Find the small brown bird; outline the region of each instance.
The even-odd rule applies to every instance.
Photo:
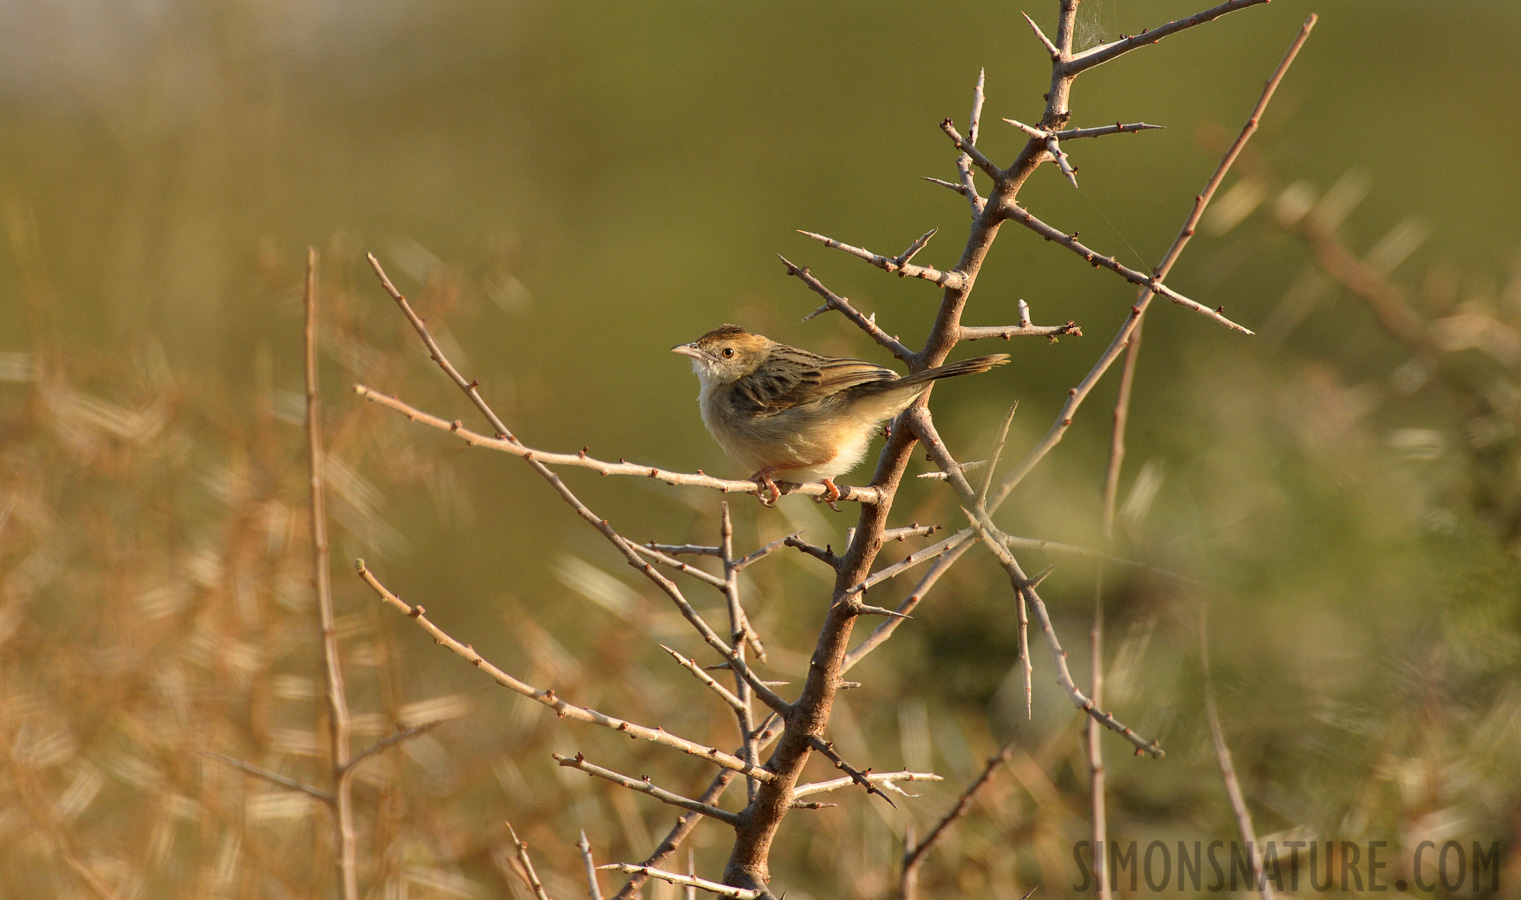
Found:
[[[691,357],[701,385],[698,401],[704,424],[722,448],[743,465],[755,470],[751,478],[770,492],[770,506],[781,496],[773,478],[783,476],[790,481],[821,481],[826,487],[825,501],[832,505],[841,495],[832,479],[854,468],[864,457],[878,425],[909,407],[936,379],[981,372],[1009,361],[1006,354],[977,357],[902,376],[890,369],[857,359],[825,357],[725,324],[691,342],[673,347],[671,351]]]

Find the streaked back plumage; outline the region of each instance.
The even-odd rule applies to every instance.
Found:
[[[1008,361],[1007,354],[979,357],[900,376],[891,369],[858,359],[826,357],[776,342],[733,325],[723,325],[678,349],[694,358],[693,365],[702,382],[699,403],[705,425],[724,450],[743,464],[758,471],[776,471],[798,481],[828,479],[850,470],[861,461],[879,424],[910,406],[934,380],[985,371]]]

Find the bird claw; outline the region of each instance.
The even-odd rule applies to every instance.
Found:
[[[768,473],[763,470],[754,474],[751,480],[755,481],[759,488],[756,495],[761,504],[769,509],[775,506],[781,495],[780,489]],[[771,494],[768,501],[766,494],[767,490]]]
[[[835,501],[839,500],[842,495],[840,488],[829,478],[825,478],[821,482],[826,489],[825,493],[814,499],[816,503],[821,502],[827,505],[832,510],[840,513],[840,509],[835,505]]]

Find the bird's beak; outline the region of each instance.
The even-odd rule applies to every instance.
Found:
[[[691,357],[695,359],[701,359],[705,358],[705,354],[693,343],[680,344],[671,348],[671,352]]]

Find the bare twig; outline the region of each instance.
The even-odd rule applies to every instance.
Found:
[[[725,580],[704,570],[686,563],[674,557],[655,549],[649,545],[635,544],[631,542],[630,546],[643,555],[647,556],[659,564],[688,575],[699,581],[723,590],[726,584]]]
[[[1044,603],[1019,570],[1017,564],[1010,566],[1006,564],[1012,584],[1030,603],[1036,617],[1036,621],[1045,637],[1056,663],[1059,682],[1077,707],[1107,728],[1123,737],[1135,747],[1137,755],[1148,754],[1155,758],[1162,758],[1165,754],[1158,744],[1139,735],[1108,712],[1101,709],[1075,685],[1066,664],[1066,655],[1057,638]]]
[[[351,772],[361,764],[374,756],[415,737],[428,733],[447,720],[437,720],[406,727],[371,744],[352,757],[344,770],[344,774]]]
[[[1276,892],[1263,872],[1263,848],[1258,844],[1252,819],[1236,776],[1230,752],[1223,735],[1211,677],[1208,649],[1207,613],[1201,609],[1200,624],[1200,651],[1204,682],[1204,696],[1206,713],[1217,758],[1236,819],[1240,836],[1250,852],[1253,883],[1267,900],[1276,900]]]
[[[632,867],[631,877],[615,896],[613,900],[632,900],[640,895],[640,888],[661,863],[670,858],[703,817],[696,812],[687,812],[682,815],[667,835],[641,866]],[[724,770],[718,773],[705,792],[697,798],[699,802],[713,803],[720,797],[735,776],[735,772]]]
[[[652,868],[648,866],[614,863],[601,866],[598,869],[609,870],[655,878],[673,884],[693,887],[735,900],[757,900],[770,895],[762,890],[757,890],[738,888],[686,875]]]
[[[1076,178],[1076,169],[1071,163],[1069,158],[1060,146],[1059,140],[1055,134],[1050,134],[1046,139],[1046,148],[1062,173],[1074,187],[1078,186]]]
[[[350,780],[347,776],[350,759],[350,719],[334,621],[324,490],[324,468],[317,366],[318,335],[317,252],[314,247],[308,247],[304,296],[305,318],[304,338],[305,353],[306,424],[310,470],[310,520],[313,542],[313,580],[320,633],[326,693],[329,711],[328,732],[334,783],[334,816],[337,869],[343,897],[347,900],[358,900],[357,851]]]
[[[737,562],[734,550],[732,520],[728,504],[721,503],[720,544],[724,569],[724,592],[730,620],[731,647],[737,659],[743,660],[748,637],[761,658],[765,658],[764,649],[750,625],[740,599]],[[735,672],[735,708],[738,730],[742,744],[741,757],[751,764],[759,764],[759,746],[755,736],[754,717],[751,705],[751,686],[741,673]],[[752,802],[759,788],[759,782],[748,778],[746,784],[747,799]]]
[[[1101,735],[1098,722],[1090,717],[1085,726],[1085,740],[1090,779],[1089,785],[1093,875],[1099,900],[1108,900],[1112,895],[1109,879],[1106,850],[1109,846],[1107,838],[1106,770],[1104,765]],[[1104,683],[1103,648],[1104,612],[1103,607],[1103,571],[1101,566],[1096,577],[1094,616],[1090,629],[1090,692],[1095,706],[1102,704]]]
[[[1018,599],[1017,619],[1018,635],[1018,645],[1026,699],[1027,719],[1033,719],[1033,662],[1030,656],[1028,633],[1028,601],[1021,595]]]
[[[277,785],[304,793],[330,806],[336,802],[332,793],[302,780],[271,771],[236,758],[212,751],[204,750],[196,750],[199,755],[218,761],[251,775],[258,777]]]
[[[939,525],[920,525],[915,523],[908,526],[884,530],[882,537],[883,542],[892,541],[903,541],[910,537],[929,536],[944,528]]]
[[[972,545],[974,534],[970,528],[944,542],[947,546],[935,557],[935,562],[897,608],[897,612],[907,615],[913,611],[929,591]],[[890,618],[847,653],[841,671],[847,671],[889,638],[905,619]]]
[[[1059,60],[1061,56],[1061,52],[1056,46],[1043,32],[1031,17],[1027,14],[1021,13],[1046,51],[1053,61]]]
[[[662,643],[660,647],[670,655],[685,669],[715,693],[727,704],[738,711],[746,708],[744,703],[730,691],[711,677],[694,661]]]
[[[1068,129],[1049,133],[1054,137],[1060,140],[1069,140],[1100,137],[1115,134],[1138,133],[1142,131],[1162,129],[1166,126],[1150,124],[1144,122],[1130,123],[1121,123],[1117,122],[1113,125],[1108,125],[1084,128]]]
[[[827,547],[822,548],[802,539],[799,535],[792,535],[783,539],[784,545],[798,550],[823,562],[833,568],[838,568],[839,558]]]
[[[796,538],[803,532],[799,532],[772,541],[747,555],[733,562],[733,567],[736,572],[741,571],[787,545],[786,542],[788,538]]]
[[[938,178],[930,176],[921,176],[921,179],[948,189],[964,196],[975,197],[979,203],[982,198],[976,196],[974,192],[969,192],[965,185],[951,182]]]
[[[988,464],[980,487],[977,493],[976,502],[978,506],[985,507],[987,495],[993,481],[996,470],[997,464],[1004,448],[1007,436],[1018,407],[1017,400],[1010,408],[1001,424],[991,451],[988,458]],[[964,472],[966,468],[962,467],[960,471]]]
[[[958,468],[963,473],[980,469],[986,467],[988,463],[987,459],[964,462],[958,462]],[[942,481],[948,479],[946,472],[936,469],[930,471],[919,473],[916,477],[923,480]]]
[[[897,787],[897,782],[936,782],[944,780],[942,776],[933,773],[900,771],[885,773],[872,773],[865,776],[871,783],[894,790],[906,797],[916,797]],[[847,776],[827,781],[799,785],[794,792],[794,797],[801,797],[838,790],[856,783],[852,777]]]
[[[778,254],[787,269],[787,274],[796,277],[825,300],[825,305],[808,316],[804,321],[830,309],[837,310],[879,344],[890,351],[896,358],[909,363],[914,356],[901,342],[881,329],[875,322],[874,316],[866,316],[854,308],[848,300],[833,293],[813,276],[807,267],[800,267]]]
[[[958,150],[998,184],[1002,184],[1006,180],[1007,174],[1000,169],[970,141],[961,135],[950,118],[946,118],[941,123],[941,129],[946,133]]]
[[[1111,125],[1050,131],[1032,126],[1011,118],[1005,118],[1004,121],[1032,137],[1043,141],[1051,139],[1064,140],[1089,138],[1126,133],[1137,133],[1147,130],[1159,130],[1165,127],[1141,122],[1128,124],[1117,122]]]
[[[986,202],[977,192],[969,155],[963,153],[957,160],[957,168],[963,195],[968,199],[973,217],[978,216],[983,212]],[[979,74],[974,89],[969,131],[967,141],[975,147],[979,135],[981,115],[985,100],[985,69],[979,69]]]
[[[1109,61],[1136,48],[1155,43],[1168,36],[1244,8],[1268,2],[1270,0],[1229,0],[1217,6],[1116,41],[1091,48],[1081,53],[1070,57],[1058,64],[1064,75],[1072,76]]]
[[[1154,295],[1149,286],[1142,289],[1127,319],[1104,352],[1077,387],[1070,390],[1068,399],[1045,437],[1004,480],[990,500],[989,509],[995,509],[1034,466],[1062,439],[1078,408],[1126,347]],[[1198,195],[1173,244],[1154,271],[1155,279],[1165,278],[1194,233],[1198,223],[1214,194],[1251,136],[1274,93],[1315,25],[1316,16],[1308,18],[1270,78],[1236,140],[1223,156],[1216,170]]]
[[[1057,669],[1058,681],[1068,694],[1074,705],[1134,745],[1138,755],[1144,752],[1158,759],[1165,755],[1155,741],[1148,741],[1098,706],[1077,687],[1070,674],[1066,660],[1067,654],[1062,648],[1053,628],[1047,610],[1034,587],[1040,580],[1027,577],[1000,537],[1001,532],[989,521],[986,508],[977,504],[975,496],[970,486],[954,467],[954,460],[937,433],[927,410],[918,407],[909,423],[931,455],[948,475],[948,481],[961,497],[963,508],[982,542],[1005,569],[1017,596],[1025,598],[1034,610],[1037,623],[1045,636]]]
[[[575,768],[589,775],[603,779],[627,789],[648,795],[667,804],[706,816],[734,827],[738,822],[739,816],[706,803],[687,798],[653,785],[648,778],[635,779],[605,768],[587,762],[582,754],[577,753],[575,757],[569,757],[556,753],[551,756],[562,767]]]
[[[848,596],[867,591],[879,584],[923,563],[941,556],[972,537],[972,530],[968,529],[935,544],[909,554],[900,561],[875,572],[855,586],[846,594]]]
[[[408,616],[433,637],[435,641],[463,658],[503,686],[552,709],[561,717],[598,725],[626,734],[634,738],[646,740],[710,761],[723,768],[753,776],[764,781],[774,777],[771,773],[756,767],[733,755],[671,734],[661,729],[645,727],[592,709],[571,704],[557,696],[553,690],[536,688],[513,677],[487,661],[471,647],[454,639],[426,617],[424,607],[408,605],[378,581],[360,559],[356,564],[357,573],[384,602]]]
[[[1005,205],[1003,212],[1006,217],[1023,225],[1046,239],[1069,249],[1094,266],[1109,269],[1132,283],[1145,287],[1177,304],[1199,313],[1231,329],[1250,335],[1255,333],[1224,316],[1219,310],[1209,308],[1180,294],[1164,284],[1157,275],[1149,275],[1124,265],[1115,258],[1098,253],[1077,240],[1075,236],[1064,233],[1042,221],[1017,204],[1011,203]]]
[[[966,813],[975,797],[990,781],[996,770],[1010,759],[1017,748],[1015,742],[1011,741],[989,760],[983,770],[965,789],[952,807],[931,829],[924,839],[905,849],[901,879],[901,896],[906,900],[911,900],[915,893],[916,875],[926,853],[948,828]]]
[[[534,893],[537,900],[550,900],[533,866],[529,856],[527,844],[519,839],[515,831],[510,823],[506,823],[512,840],[516,848],[518,859],[523,870],[521,874]]]
[[[962,341],[974,341],[984,339],[995,338],[1007,340],[1016,337],[1044,337],[1051,339],[1064,335],[1082,336],[1081,328],[1072,320],[1061,325],[1049,326],[1038,326],[1028,323],[1010,326],[962,326],[958,332],[958,339]]]
[[[584,864],[590,900],[603,900],[596,872],[596,866],[592,854],[591,848],[583,828],[579,834],[578,846]]]
[[[852,782],[865,788],[869,794],[874,794],[881,797],[896,809],[896,804],[869,778],[870,769],[860,770],[846,762],[836,750],[831,742],[816,736],[812,736],[808,739],[812,747],[826,757],[841,771],[845,771]]]
[[[937,230],[933,228],[918,239],[902,254],[896,257],[884,256],[816,233],[799,230],[801,234],[818,241],[833,249],[837,249],[863,260],[890,273],[929,281],[944,287],[948,286],[961,287],[964,279],[960,272],[945,271],[908,262]]]
[[[644,545],[653,550],[673,556],[691,555],[721,557],[721,548],[714,546],[686,544],[666,544],[650,541]]]

